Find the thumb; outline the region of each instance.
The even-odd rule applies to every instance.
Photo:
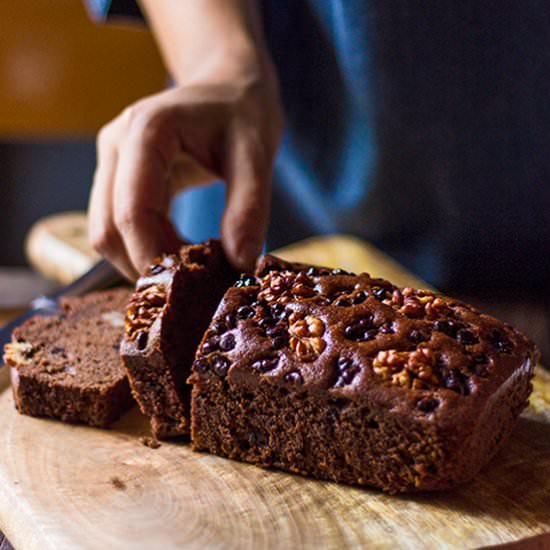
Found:
[[[225,175],[227,186],[226,206],[222,221],[222,240],[226,254],[235,268],[242,271],[253,271],[255,261],[261,251],[268,227],[271,192],[271,162],[266,160],[262,149],[259,145],[259,141],[251,139],[247,136],[239,135],[232,139],[226,154]]]

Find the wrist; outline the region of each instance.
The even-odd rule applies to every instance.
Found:
[[[276,76],[273,64],[267,51],[255,44],[250,37],[233,37],[230,43],[218,43],[214,47],[210,44],[205,48],[196,47],[182,56],[174,69],[174,77],[178,85],[187,86],[208,84],[212,85],[232,83],[236,84],[261,81],[268,85],[276,85]]]

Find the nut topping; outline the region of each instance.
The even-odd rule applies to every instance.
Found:
[[[391,385],[397,385],[415,389],[424,389],[439,385],[439,378],[434,372],[435,356],[432,350],[428,348],[419,348],[412,352],[405,352],[394,350],[385,350],[378,352],[373,362],[373,372],[384,380],[391,381]]]
[[[241,328],[246,338],[259,336],[258,354],[250,349],[249,366],[260,373],[279,368],[281,359],[291,352],[290,365],[319,360],[319,369],[325,369],[334,389],[351,386],[370,377],[385,385],[421,391],[436,388],[444,391],[449,390],[465,396],[472,392],[499,368],[498,354],[513,354],[519,346],[517,336],[510,327],[497,323],[468,306],[428,290],[396,287],[387,281],[362,274],[355,278],[340,271],[313,267],[305,271],[271,269],[261,277],[243,276],[236,286],[241,288],[238,301],[229,301],[222,313],[210,326],[200,351],[210,359],[224,353],[234,356]],[[420,410],[428,415],[439,406],[439,401],[418,401]],[[143,294],[149,307],[162,307],[162,300]],[[328,321],[334,324],[330,336],[335,345],[328,354]],[[303,374],[293,370],[285,379],[298,379]],[[145,304],[133,304],[141,316]],[[243,350],[248,352],[249,346],[245,344]],[[417,399],[425,399],[421,392]]]
[[[4,351],[4,361],[8,364],[13,366],[30,364],[30,360],[33,350],[32,344],[28,342],[12,342],[7,344],[6,345]]]
[[[125,333],[128,338],[134,340],[139,332],[147,332],[156,318],[160,315],[166,304],[166,296],[165,289],[159,285],[152,285],[134,293],[127,310],[125,321]]]
[[[309,276],[301,272],[297,274],[289,271],[279,272],[270,272],[260,280],[261,289],[258,295],[258,299],[270,303],[275,302],[283,305],[288,303],[291,299],[298,300],[315,297],[317,293],[313,287],[314,283]]]
[[[295,352],[302,361],[313,361],[324,351],[326,344],[322,337],[325,331],[325,325],[319,318],[310,315],[302,318],[296,313],[292,313],[289,318],[289,329],[290,339],[289,343],[291,350]]]

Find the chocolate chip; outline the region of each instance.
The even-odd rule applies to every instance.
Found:
[[[226,351],[226,352],[231,350],[235,347],[236,343],[235,336],[231,333],[226,333],[222,338],[219,344],[219,346],[222,351]]]
[[[334,385],[336,387],[341,387],[345,385],[350,384],[353,380],[355,376],[359,371],[359,367],[355,365],[352,359],[344,357],[339,357],[336,368],[338,373],[336,381]]]
[[[236,316],[235,312],[231,312],[227,314],[226,313],[225,320],[228,330],[236,327]]]
[[[422,412],[429,413],[433,412],[439,405],[440,404],[438,400],[434,398],[430,398],[428,397],[423,399],[418,402],[417,406]]]
[[[475,334],[471,331],[464,328],[457,331],[456,337],[459,342],[464,345],[471,345],[475,344],[479,342],[479,340]]]
[[[257,284],[256,278],[254,276],[243,274],[240,278],[234,285],[234,286],[238,288],[243,287],[249,287]]]
[[[372,327],[373,319],[370,317],[360,319],[345,327],[344,332],[345,337],[352,340],[360,342],[372,339],[376,336],[377,330]]]
[[[356,325],[350,325],[344,328],[344,335],[349,339],[354,339],[356,336],[358,332],[355,326]]]
[[[352,303],[349,298],[339,298],[333,302],[335,306],[344,307],[349,307],[353,304]]]
[[[313,285],[313,281],[303,272],[299,272],[296,276],[296,282],[299,283],[310,286]]]
[[[354,305],[357,305],[365,301],[368,295],[367,295],[366,291],[362,290],[361,290],[352,297],[352,301]]]
[[[489,340],[498,351],[502,353],[510,353],[513,348],[513,344],[509,338],[498,329],[494,329],[489,336]]]
[[[390,322],[384,324],[379,327],[379,332],[383,334],[391,334],[395,333],[395,330]]]
[[[461,394],[464,395],[469,395],[469,389],[463,376],[461,372],[457,369],[452,369],[447,375],[444,380],[444,384],[446,388]]]
[[[378,330],[376,329],[371,329],[367,331],[366,331],[360,339],[359,341],[369,341],[375,339],[378,334]]]
[[[202,348],[202,352],[206,354],[209,354],[218,349],[219,342],[217,338],[209,338],[203,343]]]
[[[213,322],[211,326],[209,331],[211,335],[220,335],[226,332],[228,328],[225,322],[220,320],[218,320]]]
[[[485,364],[489,363],[489,357],[484,353],[478,353],[473,356],[474,363],[479,364]]]
[[[350,274],[346,271],[340,268],[335,268],[337,269],[333,269],[331,272],[332,275],[346,275]]]
[[[337,381],[335,385],[338,387],[344,385],[351,383],[356,373],[353,368],[342,372]]]
[[[363,329],[368,328],[372,326],[373,319],[370,317],[364,317],[366,318],[362,318],[357,321],[356,326],[361,329]]]
[[[387,289],[380,287],[373,287],[372,290],[373,295],[377,300],[381,301],[388,297],[388,293]]]
[[[290,313],[286,310],[284,305],[279,303],[276,303],[271,306],[271,314],[277,319],[284,320],[288,318],[289,314]]]
[[[318,269],[312,266],[311,267],[310,266],[306,272],[306,275],[311,276],[315,276],[319,274]]]
[[[156,275],[162,272],[166,269],[165,266],[164,266],[160,264],[153,264],[150,268],[150,273],[154,275]]]
[[[292,372],[285,374],[284,378],[285,382],[286,382],[298,385],[302,385],[304,381],[302,376],[299,372],[295,371],[292,371]]]
[[[489,373],[489,370],[487,365],[483,364],[479,364],[474,366],[474,374],[479,377],[484,378],[488,377]]]
[[[420,331],[416,329],[414,329],[410,332],[409,336],[409,340],[414,343],[419,343],[427,340],[428,338],[427,336]]]
[[[289,344],[289,340],[288,336],[284,335],[280,336],[278,336],[273,339],[271,345],[272,349],[278,350],[288,346]]]
[[[433,325],[433,331],[441,332],[453,338],[457,338],[457,332],[464,327],[463,325],[450,320],[436,320]]]
[[[204,373],[208,372],[209,368],[209,364],[207,360],[203,358],[198,358],[200,359],[195,360],[193,364],[193,370],[196,372],[200,373]]]
[[[353,365],[353,361],[351,358],[343,357],[339,357],[337,362],[337,366],[339,370],[345,370],[349,368]]]
[[[254,309],[250,306],[246,305],[245,305],[238,307],[236,314],[237,318],[242,320],[247,319],[252,317],[255,313]]]
[[[276,325],[274,326],[270,326],[266,328],[265,332],[267,336],[275,338],[275,337],[282,336],[286,334],[286,330],[280,325]]]
[[[222,355],[216,354],[211,359],[211,363],[213,371],[221,377],[225,377],[229,369],[230,363],[228,359]]]
[[[148,339],[148,333],[143,331],[139,331],[137,334],[136,339],[137,346],[139,350],[144,350],[147,345]]]
[[[267,358],[263,358],[254,362],[252,365],[253,368],[258,370],[264,373],[274,370],[278,366],[279,360],[277,357],[269,357]]]
[[[66,351],[64,347],[60,346],[54,346],[50,351],[50,353],[55,355],[63,353]],[[118,350],[118,346],[116,346],[117,348]]]
[[[262,331],[265,334],[267,330],[271,327],[275,326],[277,324],[277,320],[271,317],[263,317],[257,322],[258,326]]]

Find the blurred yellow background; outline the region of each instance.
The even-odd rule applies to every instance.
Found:
[[[49,136],[90,135],[134,100],[160,90],[165,86],[167,77],[154,41],[144,25],[133,23],[98,25],[92,21],[81,0],[0,0],[0,136],[4,139]]]
[[[86,209],[95,166],[95,135],[97,130],[135,100],[163,89],[169,80],[153,38],[145,24],[138,19],[111,19],[107,22],[94,21],[86,9],[84,0],[0,0],[0,195],[4,212],[0,219],[0,276],[5,266],[22,266],[26,264],[23,245],[26,233],[33,223],[47,215],[61,211]]]

